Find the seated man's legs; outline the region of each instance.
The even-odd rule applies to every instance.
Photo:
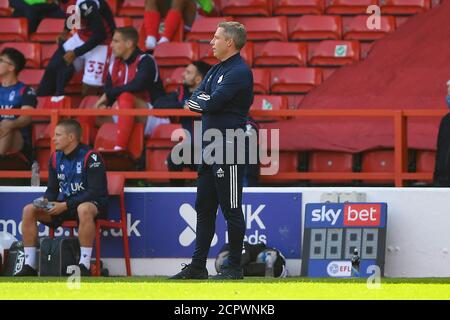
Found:
[[[25,264],[29,266],[35,270],[36,266],[36,249],[38,241],[38,231],[37,222],[56,227],[60,225],[66,220],[74,220],[78,218],[79,223],[78,228],[78,236],[80,244],[81,254],[79,264],[83,264],[85,268],[84,275],[90,267],[90,261],[95,234],[95,219],[102,212],[93,202],[84,202],[77,207],[76,213],[69,211],[64,212],[56,216],[51,216],[45,211],[35,208],[31,203],[24,207],[22,219],[22,227],[23,239],[25,250]],[[32,274],[22,274],[25,275],[34,275]]]
[[[84,202],[78,206],[77,210],[79,223],[78,234],[80,245],[80,264],[83,264],[88,271],[90,267],[90,260],[92,252],[92,249],[95,237],[95,217],[99,214],[99,210],[96,205],[90,202]]]
[[[0,138],[0,156],[6,155],[8,153],[14,153],[19,151],[22,150],[24,144],[24,140],[20,131],[21,130],[11,130],[10,132],[5,135],[1,137]],[[10,120],[2,120],[4,121],[0,121],[0,131],[1,133],[1,128]]]
[[[24,267],[19,275],[22,276],[36,276],[36,249],[38,242],[38,230],[37,223],[38,221],[45,224],[52,224],[52,217],[48,213],[43,210],[37,209],[31,204],[29,204],[24,207],[23,211],[22,220],[22,230],[24,247],[25,255],[25,265],[28,265],[29,267],[24,266]]]

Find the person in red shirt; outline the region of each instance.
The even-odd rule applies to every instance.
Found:
[[[151,103],[161,96],[165,94],[164,90],[155,59],[149,54],[144,53],[137,47],[139,36],[137,31],[132,27],[122,27],[115,30],[111,45],[113,56],[110,62],[104,93],[96,103],[96,108],[105,108],[112,105],[116,102],[115,107],[120,109],[141,108],[153,108]],[[117,143],[114,149],[119,150],[126,149],[132,130],[134,122],[134,116],[120,116],[113,119],[118,123]],[[170,119],[143,116],[145,117],[137,117],[138,121],[145,123],[145,134],[149,135],[156,126],[161,123],[168,123]]]

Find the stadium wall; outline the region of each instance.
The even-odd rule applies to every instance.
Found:
[[[264,241],[282,251],[286,257],[288,270],[291,276],[299,276],[301,267],[301,250],[305,204],[320,202],[322,195],[329,192],[347,193],[354,192],[365,193],[367,202],[387,202],[388,208],[385,277],[450,277],[450,190],[443,188],[350,188],[246,188],[243,205],[247,226],[246,239],[251,242]],[[126,188],[127,217],[129,228],[133,275],[170,275],[179,271],[181,263],[187,263],[193,250],[195,235],[195,188]],[[21,210],[24,205],[42,194],[44,187],[0,187],[0,231],[6,231],[21,239]],[[125,275],[120,232],[113,230],[103,234],[102,245],[102,258],[111,275]],[[215,275],[214,258],[226,240],[225,223],[220,213],[217,222],[217,231],[208,261],[209,272]],[[111,218],[116,217],[118,213],[117,202],[111,202]],[[39,236],[48,236],[48,229],[40,225]],[[60,230],[57,234],[62,235],[64,231]]]

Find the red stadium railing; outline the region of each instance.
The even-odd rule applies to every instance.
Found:
[[[403,187],[405,181],[416,180],[432,180],[432,172],[406,172],[407,166],[407,145],[406,124],[407,118],[420,117],[441,117],[448,113],[448,110],[345,110],[328,110],[257,110],[251,111],[251,116],[260,117],[326,117],[390,117],[394,122],[394,138],[395,168],[394,172],[372,173],[354,172],[350,173],[336,172],[289,172],[279,173],[275,176],[266,176],[264,181],[291,180],[338,180],[342,181],[351,180],[393,180],[396,187]],[[50,116],[51,131],[52,133],[60,117],[65,116],[88,116],[127,115],[141,116],[150,115],[164,117],[198,116],[199,115],[188,110],[160,109],[155,110],[139,109],[118,110],[108,109],[97,110],[89,109],[55,109],[53,110],[0,110],[0,114],[14,115],[45,116]],[[169,172],[147,171],[123,171],[122,174],[128,179],[196,179],[197,172]],[[9,171],[0,169],[0,178],[26,178],[31,176],[31,171]],[[48,172],[42,171],[40,176],[45,179],[48,177]],[[54,145],[51,150],[54,151]]]

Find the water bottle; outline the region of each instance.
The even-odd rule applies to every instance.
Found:
[[[273,253],[271,252],[267,252],[265,258],[265,265],[266,263],[265,270],[265,277],[274,277],[274,260]]]
[[[31,186],[39,186],[40,184],[40,180],[39,165],[37,161],[34,161],[31,168]]]

